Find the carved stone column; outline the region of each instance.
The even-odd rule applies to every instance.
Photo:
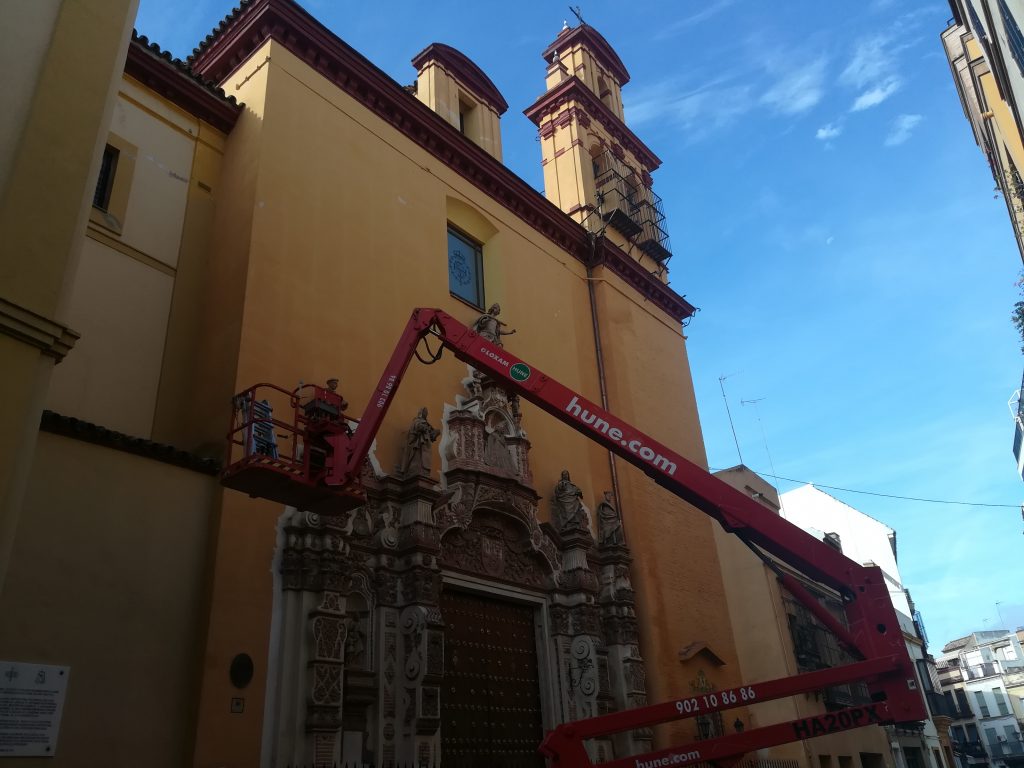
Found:
[[[616,710],[636,708],[647,704],[645,667],[639,649],[638,627],[635,609],[635,595],[631,584],[629,570],[631,559],[627,546],[618,539],[610,539],[600,545],[595,559],[600,577],[601,587],[598,599],[609,668],[610,695]],[[651,751],[653,743],[653,731],[649,729],[634,730],[613,736],[618,756]]]
[[[309,684],[310,696],[307,712],[306,730],[312,740],[311,749],[313,759],[316,764],[335,762],[341,758],[341,746],[340,733],[342,721],[343,657],[347,631],[344,621],[344,610],[343,599],[337,592],[325,591],[319,606],[310,613],[309,630],[312,639],[311,658],[309,664]]]
[[[558,585],[552,597],[551,609],[552,643],[559,670],[560,699],[562,707],[561,717],[563,721],[592,717],[601,714],[602,672],[606,675],[607,659],[603,651],[599,610],[596,600],[598,593],[597,580],[588,560],[588,555],[594,548],[594,540],[587,525],[574,525],[567,527],[559,534],[548,524],[543,524],[557,540],[562,554]],[[609,743],[596,740],[587,745],[593,759],[603,760],[612,757]]]
[[[283,527],[284,545],[281,555],[281,634],[276,669],[275,710],[270,718],[274,734],[271,748],[277,762],[335,761],[341,758],[341,714],[344,672],[346,594],[351,587],[351,566],[348,547],[337,532],[328,528],[317,514],[292,510],[287,512]]]

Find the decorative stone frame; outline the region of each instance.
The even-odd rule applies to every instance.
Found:
[[[423,468],[408,476],[384,475],[372,456],[363,477],[369,501],[340,520],[288,509],[282,521],[277,564],[280,576],[275,615],[279,617],[265,723],[264,766],[307,763],[440,764],[445,621],[439,604],[443,585],[535,606],[543,727],[646,703],[645,670],[639,651],[633,593],[629,578],[630,555],[622,543],[597,545],[588,527],[558,531],[549,523],[538,523],[539,496],[532,484],[528,443],[517,398],[471,369],[463,384],[467,393],[443,408],[440,484]],[[646,729],[592,742],[592,758],[599,761],[650,750],[653,736]]]

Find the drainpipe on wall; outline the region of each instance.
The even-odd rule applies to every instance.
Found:
[[[601,407],[606,411],[610,411],[608,400],[602,343],[596,304],[596,295],[594,286],[593,267],[597,261],[597,243],[604,236],[593,232],[588,232],[589,250],[589,257],[586,263],[586,272],[591,316],[594,339]],[[619,521],[622,526],[623,539],[624,543],[628,543],[622,512],[622,498],[619,491],[619,486],[615,456],[612,452],[608,451],[609,467],[613,493],[616,501]],[[598,527],[598,538],[601,532]]]

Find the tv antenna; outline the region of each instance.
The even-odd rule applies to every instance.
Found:
[[[743,461],[741,452],[733,421],[731,416],[731,412],[724,387],[724,380],[737,374],[736,373],[725,376],[720,376],[719,379],[720,386],[727,411],[728,417],[739,459],[739,463],[742,465]]]
[[[778,478],[776,474],[772,457],[769,450],[765,430],[759,413],[758,404],[767,398],[764,397],[753,399],[741,399],[741,406],[752,405],[754,408],[756,416],[762,436],[765,449],[771,471],[771,476],[774,481],[773,485],[779,498],[780,504],[780,508],[782,503],[779,489]]]

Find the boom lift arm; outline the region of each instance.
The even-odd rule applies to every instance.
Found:
[[[600,768],[630,768],[706,762],[729,765],[751,750],[862,726],[924,720],[927,716],[909,655],[880,568],[859,565],[663,445],[466,327],[441,310],[416,308],[355,430],[342,412],[346,404],[336,393],[317,387],[303,387],[290,393],[271,385],[258,385],[236,396],[230,439],[231,454],[221,480],[226,486],[302,508],[338,512],[363,502],[359,478],[373,441],[418,346],[431,336],[459,358],[640,469],[658,484],[719,522],[725,530],[738,536],[776,572],[785,587],[835,635],[857,661],[850,664],[563,724],[548,733],[540,748],[554,766],[588,768],[592,765],[583,743],[587,739],[853,682],[866,682],[872,703],[601,764]],[[841,593],[847,622],[840,622],[792,575],[778,568],[768,555]],[[259,392],[268,389],[287,395],[296,416],[292,424],[274,418]],[[289,456],[262,446],[257,436],[277,428],[293,431],[295,439]]]

